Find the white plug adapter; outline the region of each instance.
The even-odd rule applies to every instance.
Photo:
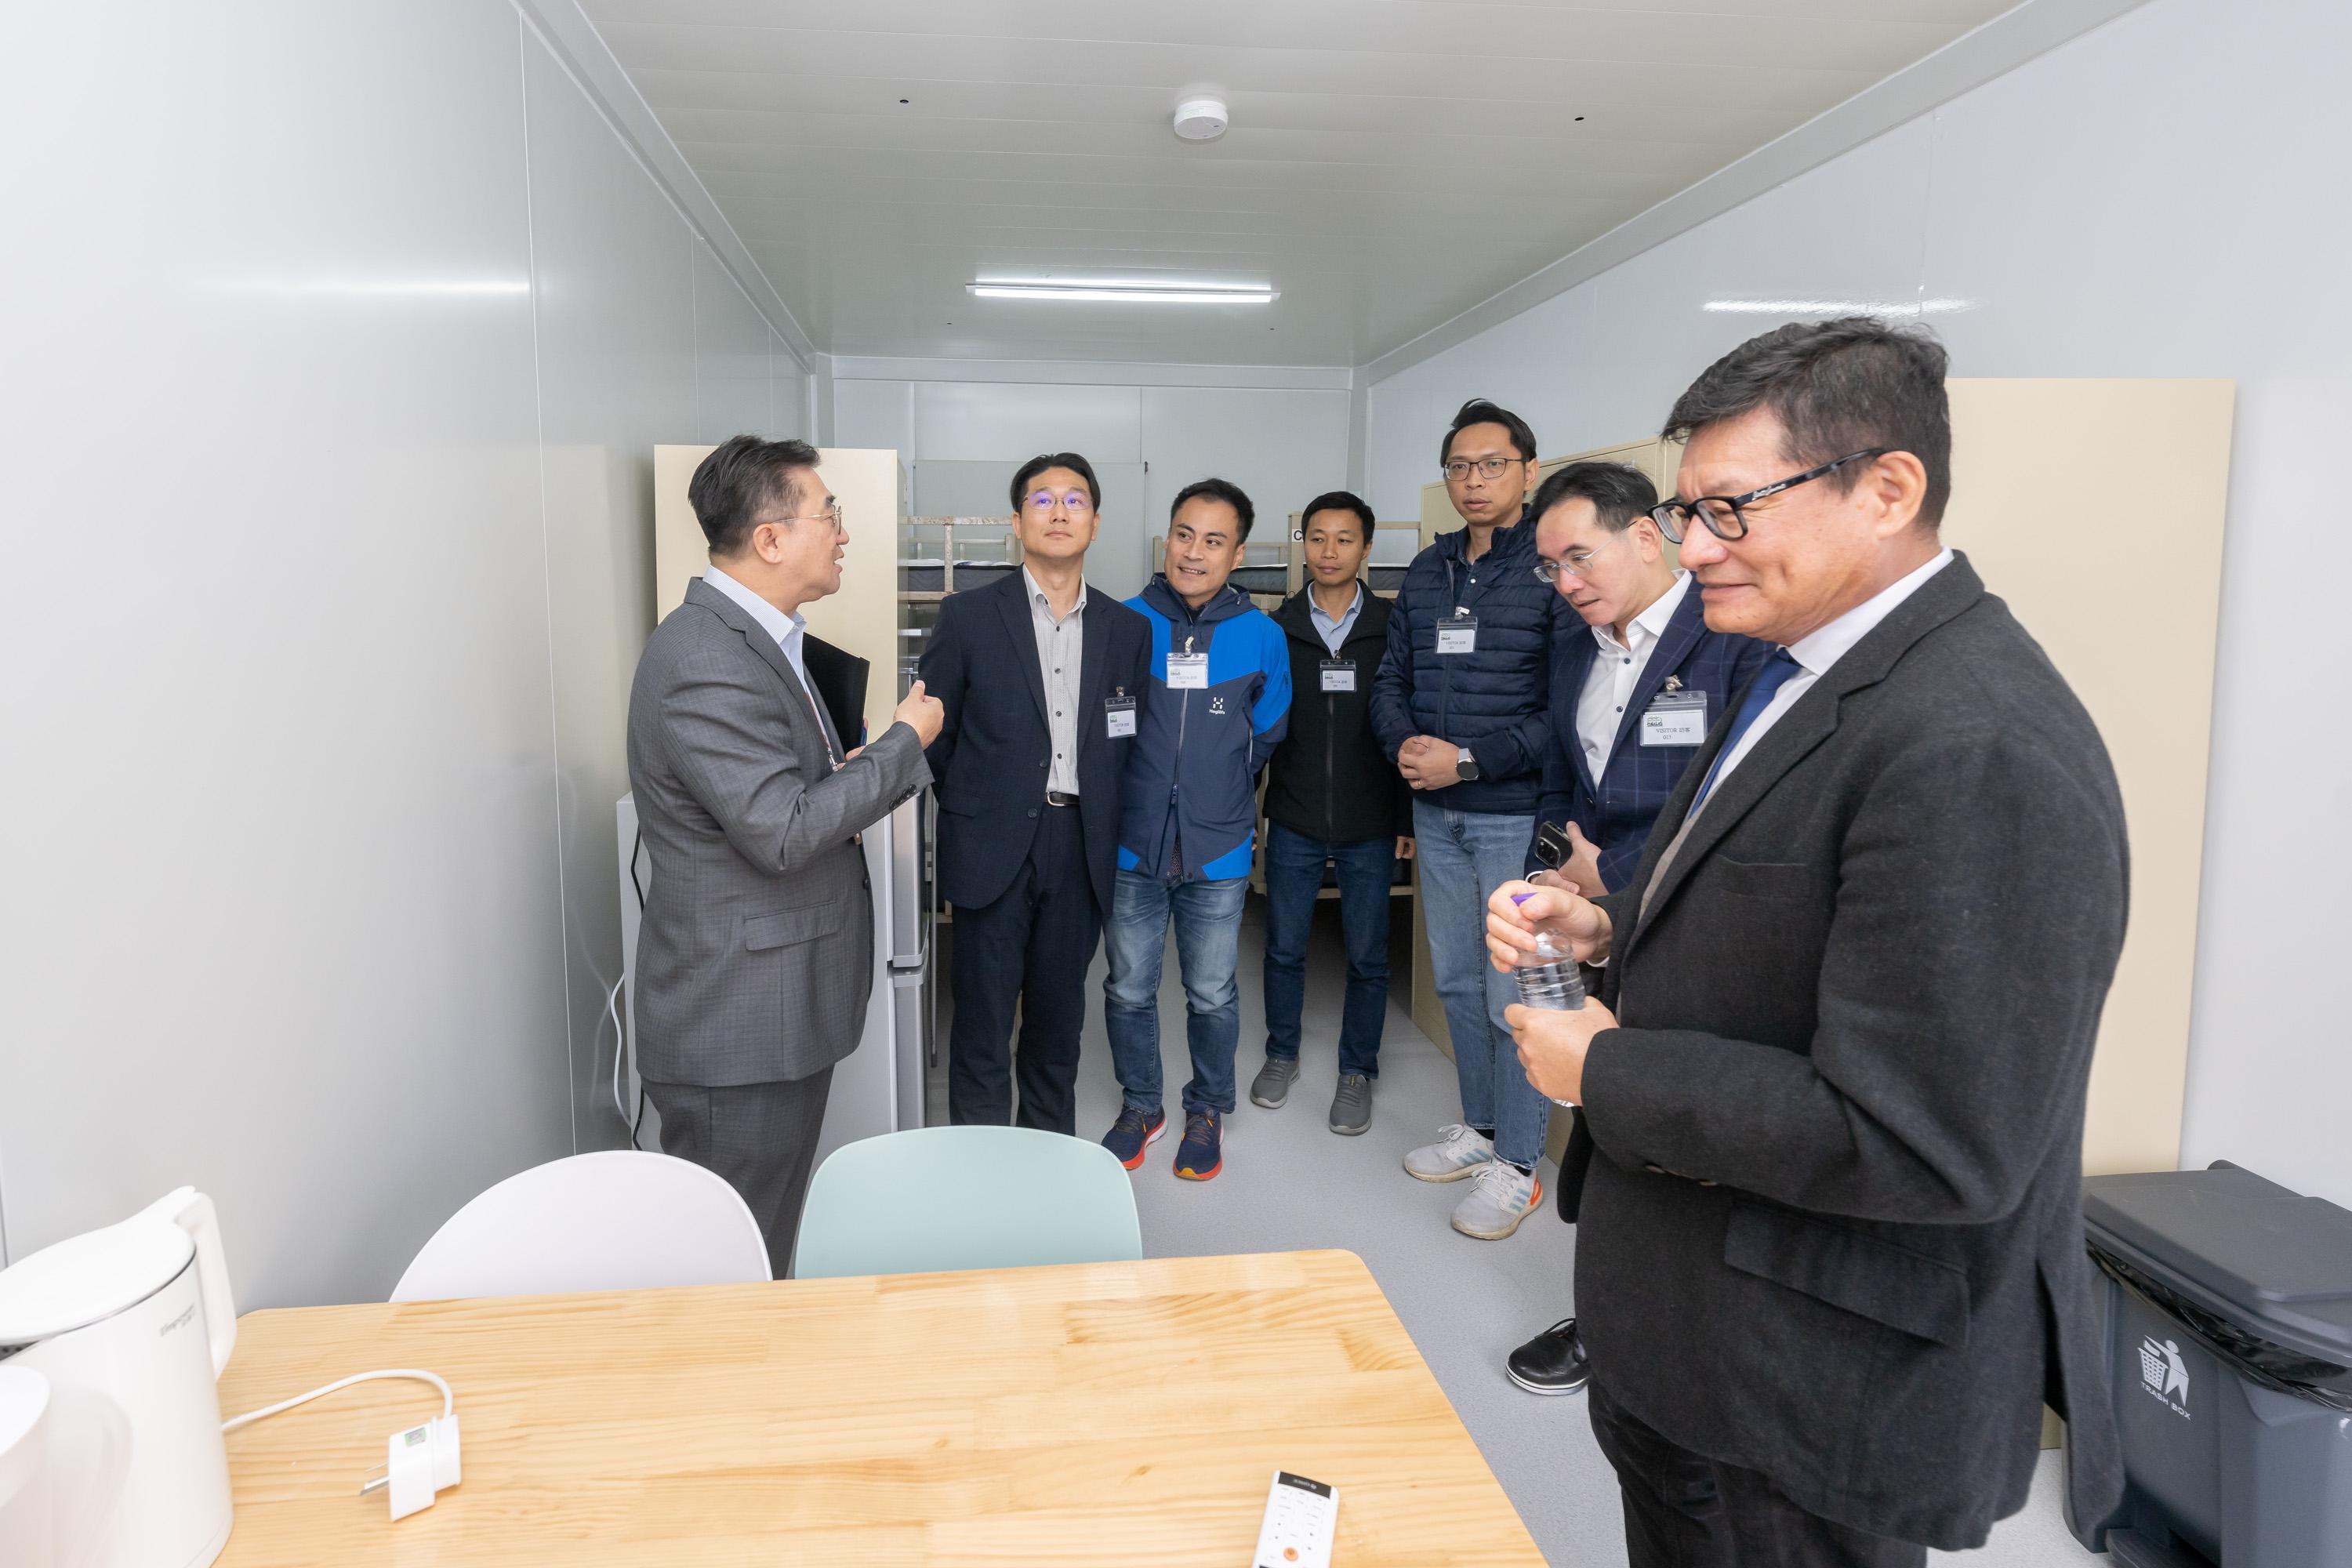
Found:
[[[362,1488],[362,1496],[382,1487],[389,1490],[390,1520],[396,1521],[432,1506],[438,1491],[457,1486],[462,1477],[459,1419],[453,1414],[392,1435],[387,1440],[387,1460],[382,1479],[370,1479]]]

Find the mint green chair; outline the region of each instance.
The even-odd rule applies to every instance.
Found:
[[[824,1161],[812,1181],[797,1237],[793,1274],[806,1279],[1140,1259],[1142,1240],[1130,1175],[1101,1144],[1045,1131],[1003,1126],[962,1125],[909,1130],[847,1143]]]

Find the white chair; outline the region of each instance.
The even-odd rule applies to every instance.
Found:
[[[392,1302],[759,1281],[772,1279],[764,1238],[743,1200],[723,1178],[689,1162],[650,1152],[608,1151],[559,1159],[509,1177],[474,1198],[442,1226],[414,1258],[389,1298]]]

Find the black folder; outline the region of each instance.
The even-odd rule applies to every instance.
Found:
[[[812,688],[829,716],[845,752],[866,743],[864,715],[870,662],[803,632],[802,640],[803,663]]]

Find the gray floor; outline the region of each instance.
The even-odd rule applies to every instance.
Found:
[[[1446,1219],[1463,1189],[1417,1183],[1401,1171],[1402,1154],[1459,1114],[1453,1065],[1410,1020],[1401,984],[1392,991],[1372,1128],[1360,1138],[1339,1138],[1326,1130],[1344,968],[1334,904],[1321,906],[1310,960],[1301,1077],[1286,1107],[1271,1112],[1249,1104],[1246,1083],[1263,1059],[1260,905],[1254,897],[1241,942],[1240,1106],[1227,1121],[1223,1172],[1205,1184],[1173,1178],[1174,1127],[1134,1176],[1147,1255],[1192,1256],[1318,1247],[1346,1247],[1365,1260],[1550,1564],[1620,1568],[1625,1562],[1613,1476],[1592,1442],[1581,1397],[1540,1398],[1519,1392],[1499,1370],[1508,1348],[1570,1310],[1573,1231],[1544,1211],[1500,1243],[1474,1241],[1451,1230]],[[1998,1527],[1982,1552],[1932,1557],[1990,1568],[2070,1568],[2105,1560],[2082,1552],[2060,1521],[2055,1454],[2046,1455],[2026,1510]],[[1101,955],[1097,955],[1077,1102],[1080,1133],[1096,1136],[1115,1116],[1119,1099],[1100,1021]],[[1173,942],[1166,956],[1161,997],[1163,1077],[1172,1117],[1190,1071]],[[1392,963],[1401,980],[1405,950],[1401,931]]]

